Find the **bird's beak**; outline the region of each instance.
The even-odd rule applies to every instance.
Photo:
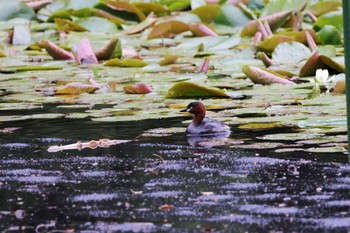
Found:
[[[180,112],[188,112],[190,110],[187,108],[180,110]]]

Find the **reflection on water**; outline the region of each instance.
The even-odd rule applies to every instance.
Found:
[[[131,143],[93,150],[67,151],[49,154],[46,150],[49,145],[69,144],[77,141],[103,138],[128,139],[138,136],[146,129],[180,124],[180,119],[163,121],[153,121],[133,123],[103,124],[85,121],[55,121],[51,120],[21,123],[22,129],[1,138],[0,149],[1,162],[0,169],[0,229],[6,232],[41,232],[58,230],[62,231],[117,232],[293,232],[346,232],[350,230],[350,195],[349,191],[350,179],[350,166],[346,164],[344,155],[332,156],[343,160],[329,162],[324,156],[321,163],[309,154],[274,154],[267,151],[256,154],[256,152],[221,148],[192,147],[199,142],[188,138],[190,146],[184,135],[156,138],[141,138]]]
[[[187,136],[187,140],[189,144],[190,145],[194,147],[198,147],[202,146],[207,147],[213,147],[210,145],[214,145],[223,141],[230,136],[231,132],[227,132],[225,133],[213,135],[201,136],[194,135],[190,136]]]

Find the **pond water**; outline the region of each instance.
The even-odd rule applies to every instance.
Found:
[[[145,130],[152,128],[182,126],[183,117],[174,119],[116,123],[99,123],[88,120],[47,119],[6,122],[0,123],[0,128],[13,127],[21,127],[12,133],[2,133],[0,143],[0,228],[2,232],[262,232],[350,232],[350,166],[346,163],[347,157],[343,154],[277,153],[267,150],[247,150],[227,148],[201,148],[190,146],[184,134],[180,133],[167,137],[141,137],[131,142],[104,148],[65,151],[54,153],[46,152],[50,145],[70,144],[75,142],[102,138],[119,139],[134,139]],[[234,131],[233,138],[240,132]]]

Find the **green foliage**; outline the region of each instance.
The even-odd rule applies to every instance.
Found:
[[[18,18],[33,19],[35,16],[35,12],[29,7],[23,3],[19,0],[10,0],[12,1],[4,0],[0,0],[0,4],[1,8],[0,13],[0,21],[3,20],[8,20],[14,18]]]

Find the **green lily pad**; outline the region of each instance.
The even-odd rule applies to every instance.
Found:
[[[341,43],[341,35],[340,33],[334,26],[330,25],[326,25],[316,34],[319,36],[321,44],[325,44],[340,45]]]
[[[209,23],[213,22],[215,17],[219,12],[221,9],[221,7],[219,5],[215,4],[207,4],[209,5],[204,5],[196,8],[191,11],[191,13],[195,14],[205,23]]]
[[[73,31],[82,32],[87,31],[89,30],[72,21],[66,19],[56,18],[55,17],[55,21],[58,30],[67,31]]]
[[[248,23],[251,19],[250,17],[249,17],[239,8],[230,4],[223,4],[221,7],[220,11],[218,13],[215,17],[215,23],[220,24],[231,26],[242,26]]]
[[[20,0],[13,0],[9,1],[7,0],[0,0],[1,9],[0,16],[0,21],[7,20],[13,18],[22,18],[31,19],[35,17],[35,13],[33,9],[32,9]]]
[[[282,43],[277,46],[272,54],[272,61],[275,65],[275,63],[279,64],[283,63],[284,64],[289,64],[293,63],[295,64],[300,62],[301,61],[310,57],[311,53],[310,49],[303,44],[302,44],[298,42],[285,42],[283,43]]]
[[[330,12],[319,17],[314,24],[313,28],[317,31],[321,29],[327,25],[331,25],[335,27],[338,31],[342,32],[343,30],[343,15],[341,11],[332,11],[334,12]]]
[[[76,20],[75,23],[92,32],[102,33],[115,34],[118,32],[117,26],[115,24],[108,20],[100,17],[94,17],[92,16],[90,17]]]
[[[259,137],[258,138],[260,139],[267,140],[286,141],[290,141],[288,140],[294,141],[298,140],[315,139],[319,138],[324,136],[324,134],[313,133],[307,132],[302,132],[297,133],[283,133],[271,134]]]
[[[59,70],[63,68],[64,67],[58,66],[19,66],[17,67],[8,67],[0,68],[0,73],[12,73],[16,72],[33,71],[40,71],[55,70]]]
[[[274,129],[278,128],[283,127],[285,126],[281,123],[279,122],[274,122],[270,123],[250,123],[242,125],[241,124],[238,128],[242,130],[249,131],[261,131]]]
[[[317,17],[324,14],[334,11],[335,11],[342,7],[342,3],[339,1],[320,1],[322,2],[317,2],[306,9],[310,11]]]
[[[221,98],[229,98],[230,96],[220,90],[206,87],[190,82],[181,82],[174,84],[168,91],[168,92],[166,96],[168,98],[210,98],[214,97]]]
[[[115,58],[110,60],[109,60],[104,63],[104,66],[112,66],[129,67],[143,67],[147,65],[148,63],[138,59],[129,58],[121,60],[117,58]]]
[[[296,40],[292,37],[281,35],[274,35],[266,39],[257,45],[257,49],[260,51],[262,51],[268,54],[271,54],[279,44],[286,42],[292,42]]]
[[[305,0],[296,0],[290,1],[280,0],[276,0],[274,1],[270,1],[263,9],[261,13],[261,16],[266,16],[270,15],[283,11],[287,10],[294,11],[300,10],[305,6],[306,2]]]
[[[120,1],[106,0],[104,1],[99,3],[95,5],[95,8],[97,8],[107,12],[118,17],[128,20],[138,21],[142,22],[146,18],[144,14],[137,7],[132,4],[128,2]]]
[[[153,12],[155,14],[158,16],[160,16],[167,15],[169,11],[160,4],[147,2],[133,2],[132,4],[140,10],[144,15],[148,15]]]

